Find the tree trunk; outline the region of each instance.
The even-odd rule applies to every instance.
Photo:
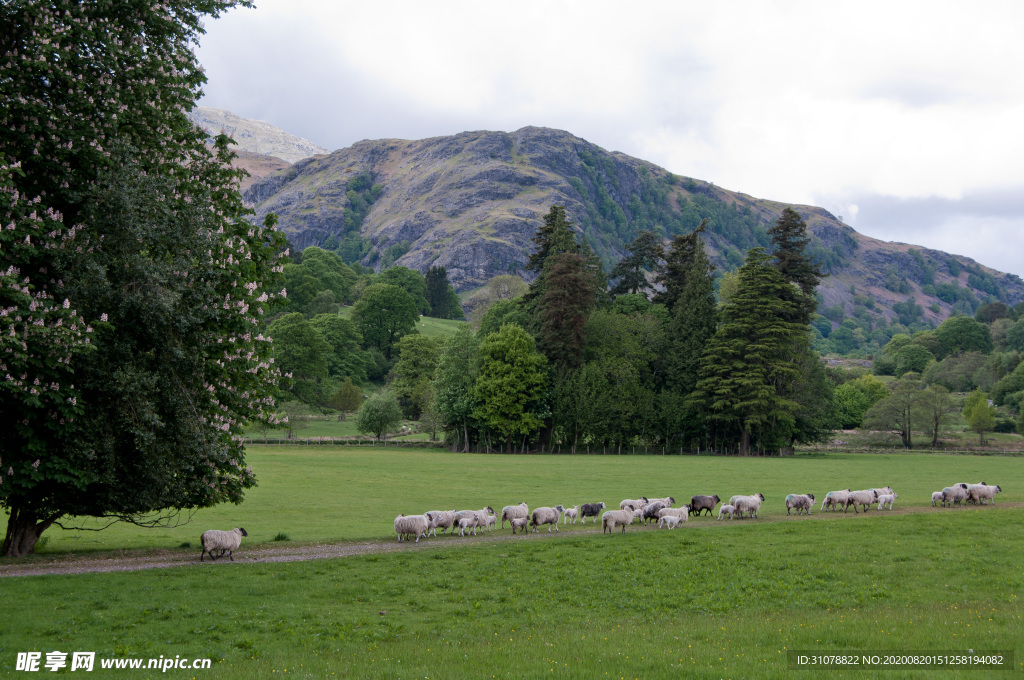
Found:
[[[22,557],[33,553],[37,542],[42,532],[49,528],[60,515],[56,515],[41,520],[35,512],[12,506],[1,555],[7,557]]]
[[[749,429],[745,427],[743,430],[740,445],[740,456],[749,456],[750,452],[750,433]]]

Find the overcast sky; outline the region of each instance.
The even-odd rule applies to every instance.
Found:
[[[202,104],[268,122],[333,150],[363,139],[432,137],[470,130],[513,130],[529,125],[564,129],[599,146],[650,161],[671,171],[762,198],[824,206],[863,234],[967,255],[990,267],[1024,275],[1024,1],[834,2],[681,1],[632,3],[596,1],[351,2],[347,0],[257,0],[257,9],[238,9],[208,23],[198,54],[209,78]]]

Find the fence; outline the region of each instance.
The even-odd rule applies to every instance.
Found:
[[[278,438],[246,437],[244,441],[245,445],[306,446],[336,446],[420,448],[446,448],[444,442],[388,440],[378,441],[372,438],[313,437],[303,438]]]

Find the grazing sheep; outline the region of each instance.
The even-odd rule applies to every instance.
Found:
[[[425,514],[434,525],[433,533],[436,537],[436,528],[440,527],[443,534],[454,526],[457,520],[457,511],[452,510],[448,511],[429,511]]]
[[[943,492],[938,490],[937,492],[933,492],[932,497],[932,503],[933,507],[937,505],[937,503],[943,501]]]
[[[512,529],[512,534],[515,535],[517,527],[520,530],[520,534],[526,534],[528,529],[527,527],[529,520],[526,516],[521,518],[515,518],[510,521]]]
[[[889,510],[892,510],[893,503],[896,498],[898,498],[898,493],[893,492],[892,494],[883,494],[878,496],[878,505],[877,509],[881,511],[886,504]]]
[[[582,505],[580,509],[581,524],[585,524],[585,519],[588,517],[593,517],[595,524],[601,510],[602,510],[607,506],[602,502],[597,503],[587,503]]]
[[[201,556],[201,562],[204,561],[205,554],[210,554],[212,560],[222,557],[225,552],[229,554],[230,561],[233,561],[233,550],[239,548],[242,537],[247,537],[248,534],[244,528],[235,528],[231,531],[215,530],[206,530],[201,536],[201,542],[203,549]],[[219,554],[215,556],[213,550],[218,550]]]
[[[565,508],[563,519],[563,523],[569,523],[571,518],[571,523],[575,524],[577,522],[579,514],[579,504],[570,508]]]
[[[634,509],[641,509],[647,504],[648,500],[646,497],[642,497],[639,499],[626,499],[620,502],[620,509],[625,510],[627,506],[631,506]]]
[[[691,502],[689,506],[691,513],[699,516],[702,512],[706,510],[708,515],[712,515],[714,507],[720,502],[720,498],[716,495],[696,495],[691,498]]]
[[[664,515],[659,518],[657,528],[664,528],[675,529],[679,523],[686,520],[682,517],[670,515]]]
[[[734,515],[736,510],[735,506],[729,504],[725,504],[721,506],[718,517],[718,520],[722,520],[725,515],[729,515],[728,516],[730,520],[734,519]]]
[[[1001,492],[1001,487],[997,485],[990,485],[980,484],[972,485],[968,490],[968,494],[973,503],[988,504],[986,501],[990,501],[994,505],[994,497],[996,493]]]
[[[626,526],[632,522],[634,517],[634,510],[623,509],[616,511],[613,510],[604,512],[602,516],[602,533],[613,533],[614,528],[618,526],[622,527],[621,533],[624,534]]]
[[[942,492],[943,498],[942,503],[943,507],[954,507],[961,504],[967,497],[967,483],[960,483],[952,487],[945,487]]]
[[[521,504],[505,506],[502,510],[501,515],[501,528],[504,529],[504,522],[507,518],[510,521],[517,518],[529,518],[529,509],[526,503],[522,502]]]
[[[689,509],[686,505],[679,508],[663,508],[658,511],[658,519],[667,516],[679,517],[681,522],[688,522]]]
[[[652,501],[645,506],[642,511],[642,519],[645,525],[652,521],[657,521],[659,511],[667,507],[666,504],[661,501]]]
[[[765,500],[763,494],[759,493],[751,496],[740,497],[732,504],[741,515],[745,512],[749,517],[757,518],[757,514],[763,501]]]
[[[826,507],[830,507],[834,512],[840,505],[845,513],[846,509],[846,503],[851,492],[851,489],[847,489],[828,492],[823,500],[821,510],[825,511]]]
[[[858,506],[861,506],[866,514],[872,504],[877,500],[878,496],[877,491],[873,489],[866,489],[868,490],[851,491],[847,499],[846,508],[853,504],[856,515],[858,512]]]
[[[398,541],[400,542],[414,536],[417,543],[420,537],[427,535],[428,521],[425,515],[416,515],[406,516],[401,514],[395,518],[394,525],[395,531],[398,536]]]
[[[648,500],[648,503],[660,502],[664,504],[665,507],[671,507],[677,501],[672,497],[667,497],[663,498],[653,498]]]
[[[812,494],[789,494],[786,498],[787,515],[789,515],[791,509],[796,509],[799,516],[802,511],[809,515],[812,507],[815,501],[815,496]]]
[[[539,526],[546,524],[549,525],[548,532],[550,532],[553,524],[556,533],[558,529],[557,523],[560,516],[565,511],[563,505],[558,505],[553,508],[549,507],[544,507],[538,508],[533,511],[530,524],[535,532],[539,531]]]

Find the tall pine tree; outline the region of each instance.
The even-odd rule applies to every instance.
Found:
[[[648,291],[653,290],[653,285],[647,280],[647,272],[656,270],[664,254],[663,247],[653,232],[645,230],[640,232],[628,247],[629,254],[618,262],[612,270],[610,276],[616,282],[609,292],[612,296],[624,294],[636,294],[641,293],[647,296]]]
[[[768,230],[772,245],[772,252],[775,259],[775,268],[781,273],[785,280],[795,285],[799,291],[786,294],[796,305],[791,320],[803,324],[809,324],[814,316],[816,308],[815,290],[823,275],[818,265],[811,260],[806,251],[810,241],[806,224],[796,211],[787,207],[783,211],[775,225]]]

